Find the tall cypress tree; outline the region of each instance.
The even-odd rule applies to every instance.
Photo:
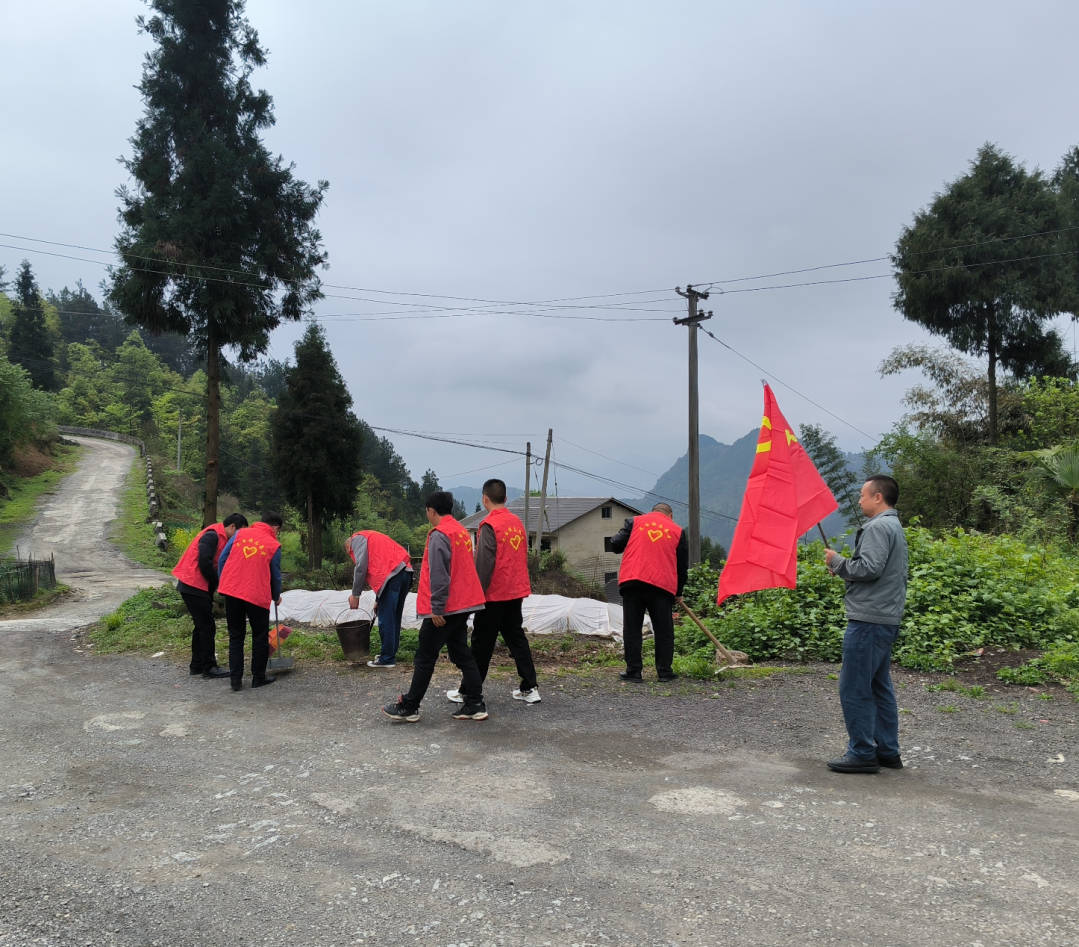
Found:
[[[272,424],[274,465],[277,476],[290,503],[306,512],[308,524],[309,565],[316,569],[322,561],[322,529],[333,517],[347,515],[352,511],[361,475],[362,436],[360,423],[352,411],[352,399],[327,344],[323,329],[316,323],[311,323],[295,348],[296,364],[286,375],[286,389],[280,396]]]
[[[31,383],[35,388],[50,391],[57,387],[54,369],[51,361],[55,349],[46,327],[39,291],[29,261],[23,260],[15,281],[16,300],[8,347],[8,357],[11,362],[22,366],[30,376]]]
[[[258,135],[274,122],[271,96],[249,84],[252,71],[266,62],[257,34],[244,17],[243,0],[151,0],[154,15],[137,21],[157,45],[146,57],[140,87],[146,109],[131,140],[134,155],[124,163],[138,185],[117,190],[124,229],[115,241],[124,263],[112,275],[110,297],[127,319],[154,332],[171,331],[185,334],[206,359],[207,381],[206,403],[207,429],[204,524],[215,521],[219,477],[221,348],[235,346],[242,361],[266,351],[269,332],[284,320],[298,320],[320,293],[316,269],[326,261],[314,220],[329,184],[321,180],[315,188],[293,177],[293,167],[270,154]]]

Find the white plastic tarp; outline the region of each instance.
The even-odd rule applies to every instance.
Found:
[[[569,632],[585,635],[622,639],[623,607],[587,598],[571,598],[555,595],[532,595],[523,599],[522,610],[525,630],[534,634],[557,634]],[[348,605],[349,591],[325,590],[319,591],[291,590],[283,593],[278,611],[279,619],[316,627],[330,627],[347,622],[362,620],[374,621],[375,597],[373,592],[367,591],[360,597],[359,608],[353,611]],[[421,625],[416,613],[416,594],[408,593],[402,620],[403,627],[415,629]],[[651,633],[651,627],[646,616],[645,633]]]

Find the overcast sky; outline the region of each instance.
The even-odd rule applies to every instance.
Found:
[[[992,140],[1023,163],[1049,172],[1076,143],[1074,47],[1079,11],[1075,2],[716,2],[605,0],[566,2],[356,2],[249,0],[246,11],[270,57],[253,81],[273,96],[277,121],[266,140],[308,181],[331,181],[319,224],[329,256],[326,297],[316,307],[361,417],[372,425],[537,450],[553,427],[556,461],[646,489],[687,447],[687,330],[670,322],[686,308],[673,288],[885,256],[912,215],[966,168],[981,144]],[[148,8],[134,0],[42,2],[0,9],[0,72],[4,93],[2,264],[10,274],[28,257],[44,291],[83,281],[97,296],[103,265],[44,254],[43,250],[103,262],[108,255],[30,242],[27,238],[108,250],[117,232],[115,188],[127,179],[119,162],[143,108],[135,87],[148,43],[134,22]],[[790,422],[822,424],[849,451],[871,447],[902,413],[900,398],[915,376],[880,380],[876,367],[894,346],[928,337],[892,310],[892,278],[746,292],[775,284],[888,274],[887,261],[713,286],[707,328],[736,351],[700,336],[700,432],[729,443],[760,424],[762,374],[769,379]],[[522,486],[523,463],[509,455],[389,434],[416,478],[432,466],[447,487],[497,476]],[[561,468],[556,475],[561,495],[634,494]],[[273,334],[269,355],[289,358],[302,328],[290,324]],[[560,306],[604,305],[611,309],[502,305],[600,295]]]

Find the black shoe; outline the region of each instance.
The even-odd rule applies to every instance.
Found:
[[[891,769],[903,769],[903,764],[902,760],[900,755],[892,756],[882,756],[878,755],[877,760],[880,766]]]
[[[201,673],[204,679],[212,679],[230,677],[231,673],[230,669],[218,666],[214,666]]]
[[[244,685],[242,679],[235,679],[235,678],[231,680],[231,689],[234,691],[241,691]]]
[[[643,677],[641,671],[634,672],[626,670],[628,671],[620,672],[619,676],[621,680],[631,682],[643,682]]]
[[[420,718],[419,708],[412,709],[405,706],[400,696],[397,700],[386,705],[382,709],[382,713],[389,717],[395,722],[417,722]]]
[[[276,677],[267,675],[261,678],[255,679],[252,680],[252,688],[256,688],[269,685],[276,681]]]
[[[463,720],[471,720],[480,721],[488,719],[489,715],[483,701],[477,702],[467,702],[460,706],[452,715],[454,719]]]
[[[833,771],[841,773],[879,773],[880,766],[875,759],[867,760],[857,757],[848,751],[844,756],[827,761],[827,767]]]
[[[663,682],[673,681],[678,679],[679,675],[673,672],[657,673],[657,680]]]

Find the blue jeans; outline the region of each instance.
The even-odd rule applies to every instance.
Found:
[[[387,580],[378,599],[377,606],[377,628],[381,643],[379,660],[386,663],[394,662],[399,645],[402,617],[407,594],[411,587],[413,572],[409,570],[402,570]]]
[[[899,755],[898,728],[898,708],[890,674],[891,651],[900,627],[849,620],[844,638],[842,664],[839,679],[839,694],[849,740],[848,751],[856,757],[868,760]]]

